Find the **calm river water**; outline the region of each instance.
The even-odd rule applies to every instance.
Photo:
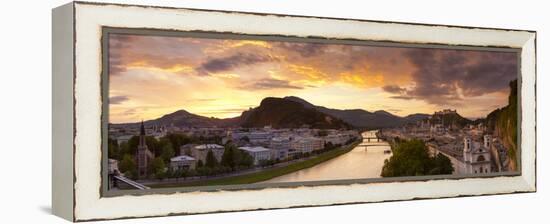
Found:
[[[299,171],[274,178],[263,182],[264,183],[293,182],[311,181],[332,180],[350,179],[373,178],[379,178],[385,158],[390,158],[391,154],[384,154],[384,150],[390,150],[389,144],[385,142],[376,142],[376,140],[367,141],[366,137],[375,137],[376,131],[369,131],[362,133],[364,139],[362,143],[351,151],[345,154],[310,168],[304,169]],[[368,144],[367,149],[362,145]]]

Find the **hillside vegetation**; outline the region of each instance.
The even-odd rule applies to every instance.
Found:
[[[305,107],[303,104],[289,100],[280,98],[269,97],[262,100],[262,101],[259,107],[250,110],[243,113],[241,117],[243,127],[258,127],[271,126],[275,128],[298,128],[303,126],[307,126],[311,128],[328,129],[326,128],[334,129],[351,128],[351,126],[345,122],[333,116],[320,112],[315,109]]]
[[[517,79],[509,83],[510,89],[510,93],[508,99],[508,105],[502,108],[496,110],[490,113],[485,120],[487,128],[491,132],[496,136],[500,138],[504,145],[508,150],[508,156],[510,159],[509,165],[511,170],[517,170],[517,149],[518,113],[517,84],[518,86]]]

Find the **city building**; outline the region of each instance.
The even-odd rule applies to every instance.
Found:
[[[162,126],[158,126],[154,127],[151,134],[155,139],[159,140],[161,138],[166,136],[168,132],[166,127]]]
[[[491,159],[490,155],[491,139],[492,139],[490,135],[485,135],[483,144],[473,141],[470,137],[466,137],[463,139],[464,143],[464,148],[463,152],[464,164],[465,173],[473,174],[482,173],[487,173],[491,172]]]
[[[313,151],[319,150],[324,148],[324,140],[320,138],[314,137],[299,137],[290,142],[290,148],[296,150],[296,152],[301,153],[310,153]]]
[[[196,165],[196,159],[192,157],[185,155],[179,155],[181,156],[177,156],[170,159],[170,165],[171,169],[175,171],[180,170],[184,170],[195,169]]]
[[[247,153],[253,158],[254,164],[255,165],[259,165],[261,160],[262,161],[271,160],[271,151],[270,149],[259,146],[254,146],[256,147],[239,147],[239,149],[240,149]]]
[[[288,155],[290,147],[290,142],[291,142],[289,137],[275,137],[271,139],[270,143],[270,147],[272,151],[271,159],[275,159],[284,160],[288,158]]]
[[[444,115],[451,114],[455,114],[457,113],[456,110],[447,109],[443,109],[445,110],[435,112],[435,115]]]
[[[430,133],[432,136],[441,135],[445,134],[447,130],[443,124],[433,124],[430,128]]]
[[[146,142],[146,139],[145,128],[142,120],[140,128],[139,144],[138,147],[136,151],[136,159],[138,174],[138,178],[140,179],[147,178],[148,174],[149,166],[154,158],[154,156],[152,152],[148,149]]]
[[[198,145],[196,144],[184,144],[186,145],[181,145],[179,151],[179,155],[186,155],[191,156],[192,154],[192,149],[196,146]]]
[[[345,131],[343,132],[334,134],[330,134],[324,137],[325,144],[331,143],[333,145],[344,145],[350,140],[354,138],[358,137],[358,133],[354,131]]]
[[[264,145],[269,144],[270,141],[273,136],[273,134],[269,131],[253,131],[249,133],[248,137],[251,144],[258,145]]]
[[[204,163],[206,162],[206,158],[209,151],[212,151],[215,158],[218,162],[220,162],[223,155],[225,149],[224,146],[219,145],[215,144],[200,144],[202,145],[197,145],[191,148],[191,156],[198,160],[200,160]]]

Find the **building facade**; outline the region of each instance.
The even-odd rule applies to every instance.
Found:
[[[224,146],[223,146],[216,144],[203,144],[201,145],[197,145],[191,148],[191,156],[197,160],[197,163],[200,159],[204,164],[206,162],[206,158],[209,151],[213,151],[212,152],[215,158],[218,162],[220,162],[223,155],[225,149]]]
[[[192,157],[185,155],[179,155],[181,156],[177,156],[170,159],[170,166],[172,170],[176,171],[180,170],[184,170],[195,169],[196,167],[196,159]]]
[[[290,139],[287,137],[275,137],[271,139],[270,144],[270,149],[272,150],[272,154],[271,158],[274,159],[284,160],[288,158],[288,155],[290,147]]]
[[[310,153],[314,151],[319,150],[324,148],[324,140],[320,138],[312,137],[300,137],[302,138],[297,138],[292,141],[290,147],[297,152],[302,153]]]
[[[270,149],[259,146],[254,146],[256,147],[239,147],[240,150],[242,150],[247,153],[253,158],[254,164],[255,165],[259,165],[261,161],[266,161],[271,159],[271,154],[272,154]]]
[[[464,161],[464,165],[465,173],[471,174],[484,173],[488,173],[492,171],[490,150],[491,144],[491,139],[492,139],[490,135],[485,135],[483,144],[474,141],[469,137],[464,137],[464,156],[463,154]]]

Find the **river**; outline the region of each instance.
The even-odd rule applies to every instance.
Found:
[[[385,154],[384,151],[391,149],[387,142],[372,140],[369,143],[366,138],[375,136],[376,131],[368,131],[361,134],[364,138],[362,143],[349,152],[335,158],[312,167],[301,170],[271,179],[263,182],[264,183],[296,182],[311,181],[336,180],[351,179],[374,178],[379,178],[385,159],[389,158],[392,154]],[[362,146],[366,144],[370,145],[366,147]]]

